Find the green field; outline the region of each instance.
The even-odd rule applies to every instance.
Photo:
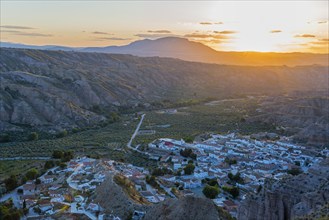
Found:
[[[255,114],[255,110],[258,106],[258,99],[253,99],[245,98],[243,99],[236,99],[207,103],[200,103],[186,107],[177,108],[177,112],[173,114],[164,113],[160,110],[147,111],[141,130],[154,130],[156,134],[137,135],[133,142],[133,145],[141,144],[145,145],[157,138],[165,137],[178,139],[189,137],[193,138],[197,136],[208,132],[219,133],[238,132],[242,134],[248,134],[263,131],[273,131],[273,126],[257,123],[248,123],[244,120],[250,115]],[[86,155],[97,158],[108,158],[128,162],[139,166],[150,167],[156,166],[156,162],[149,160],[142,155],[129,150],[126,145],[134,131],[139,121],[134,115],[123,115],[119,121],[101,128],[87,130],[76,133],[69,133],[69,135],[63,138],[45,139],[34,141],[12,142],[0,144],[0,157],[15,157],[20,156],[24,157],[47,156],[51,156],[53,150],[73,150],[76,155]],[[18,168],[16,169],[15,162],[2,161],[1,163],[0,172],[4,177],[9,173],[7,167],[12,166],[13,170],[21,170]],[[16,164],[19,168],[21,163],[34,163],[36,162],[22,161]],[[163,125],[171,125],[168,127],[160,127]]]
[[[0,153],[0,157],[9,157],[22,156],[26,157],[39,156],[50,156],[53,150],[58,150],[62,149],[73,150],[77,153],[92,154],[99,153],[103,154],[122,146],[127,143],[137,124],[138,120],[133,120],[128,117],[122,117],[122,120],[106,126],[102,128],[88,130],[70,134],[63,138],[46,139],[34,141],[14,142],[4,143],[0,145],[1,152]]]
[[[188,107],[178,108],[176,114],[160,113],[157,111],[147,112],[141,129],[146,130],[155,130],[156,134],[146,135],[138,135],[134,141],[135,145],[142,143],[147,143],[157,138],[164,137],[180,139],[180,138],[193,137],[209,132],[216,133],[238,132],[242,134],[249,134],[262,131],[273,131],[274,127],[269,125],[258,123],[249,123],[244,120],[249,116],[255,114],[255,111],[258,105],[257,99],[250,99],[246,98],[244,99],[235,99],[218,102],[214,102],[205,104],[200,104]],[[170,125],[170,127],[163,128],[158,125]]]
[[[45,162],[44,161],[26,160],[22,160],[18,161],[16,160],[14,161],[0,161],[0,183],[6,178],[11,175],[15,175],[17,176],[23,174],[25,174],[28,170],[32,168],[36,168],[40,171],[43,167]]]

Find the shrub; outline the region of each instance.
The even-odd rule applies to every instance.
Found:
[[[184,173],[187,175],[191,175],[194,171],[195,167],[193,164],[190,163],[186,165],[184,169]]]
[[[287,173],[292,175],[295,176],[300,174],[303,173],[301,169],[297,168],[293,168],[293,169],[287,171]]]
[[[39,173],[37,169],[33,168],[29,170],[26,174],[27,175],[25,175],[28,180],[31,180],[36,179]]]
[[[223,189],[223,190],[229,193],[234,197],[232,198],[235,198],[239,196],[239,188],[235,187],[236,186],[232,187],[227,187],[225,186],[221,188]]]
[[[7,179],[5,179],[5,186],[8,191],[10,191],[14,189],[18,186],[18,182],[16,176],[12,175]]]
[[[34,141],[38,140],[39,137],[37,132],[31,132],[28,138],[30,141]]]
[[[56,136],[58,138],[62,138],[66,136],[67,136],[68,133],[67,130],[63,129],[65,130],[60,131]]]
[[[1,134],[0,137],[0,143],[3,143],[11,141],[10,140],[10,135],[6,133],[5,134]]]
[[[214,186],[206,185],[203,190],[204,191],[202,191],[204,195],[208,198],[213,199],[217,197],[220,192],[219,188],[216,186]]]

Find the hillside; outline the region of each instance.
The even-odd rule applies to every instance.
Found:
[[[116,111],[120,108],[127,108],[140,104],[160,102],[167,100],[176,101],[180,100],[214,98],[223,98],[236,95],[261,94],[280,94],[284,92],[299,90],[305,91],[328,90],[328,67],[316,66],[282,67],[255,67],[229,66],[189,62],[168,58],[143,58],[127,55],[37,50],[1,48],[0,76],[1,130],[15,129],[24,126],[67,128],[78,126],[82,127],[104,121],[112,111]]]
[[[294,140],[301,143],[305,143],[309,145],[319,145],[328,146],[329,140],[329,102],[328,89],[326,92],[318,93],[311,92],[303,93],[293,93],[289,95],[277,97],[269,97],[261,103],[257,116],[251,117],[247,121],[252,122],[260,121],[281,126],[281,129],[285,131],[286,134],[294,134]]]
[[[115,54],[127,54],[144,57],[152,57],[156,56],[161,57],[167,57],[176,58],[188,61],[223,64],[228,65],[261,66],[280,66],[285,65],[289,66],[308,65],[320,65],[329,66],[329,59],[328,54],[296,53],[285,53],[263,52],[231,52],[217,51],[201,43],[178,37],[165,37],[154,40],[146,39],[133,42],[127,45],[121,46],[92,47],[78,48],[50,45],[41,46],[18,44],[9,43],[5,42],[1,42],[1,47],[22,48],[49,50],[75,51],[84,52],[110,53]]]

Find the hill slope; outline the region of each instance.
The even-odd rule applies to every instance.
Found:
[[[1,82],[0,89],[1,130],[11,129],[14,125],[45,126],[58,126],[62,127],[83,126],[104,121],[107,114],[98,112],[100,108],[109,112],[115,110],[120,106],[128,107],[141,103],[168,100],[178,100],[194,98],[201,99],[209,97],[220,98],[238,94],[277,94],[297,90],[328,90],[328,67],[314,66],[290,67],[253,67],[231,66],[197,63],[165,58],[141,58],[128,55],[121,55],[38,50],[12,49],[1,48],[0,77]]]

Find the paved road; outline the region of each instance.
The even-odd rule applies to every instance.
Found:
[[[149,154],[145,152],[138,150],[138,149],[131,146],[132,144],[133,139],[136,137],[141,126],[145,116],[145,115],[144,113],[141,117],[141,119],[139,123],[136,128],[136,129],[132,136],[130,140],[127,144],[127,147],[135,151],[145,155],[149,156]]]
[[[10,198],[14,199],[13,200],[13,204],[14,202],[15,207],[20,208],[21,208],[20,204],[19,203],[20,199],[18,194],[17,193],[17,189],[22,188],[21,186],[17,188],[10,192],[6,194],[1,197],[0,198],[0,202],[3,202],[9,199]]]
[[[82,168],[83,164],[79,164],[74,170],[74,172],[66,179],[68,180],[66,180],[70,187],[76,190],[80,190],[78,189],[78,185],[75,183],[71,182],[73,174],[74,175],[76,175],[77,171],[78,171]]]
[[[136,149],[131,146],[133,140],[136,136],[137,135],[140,128],[144,119],[145,115],[144,113],[141,117],[141,119],[139,123],[136,128],[136,129],[127,145],[127,147],[131,148]]]

